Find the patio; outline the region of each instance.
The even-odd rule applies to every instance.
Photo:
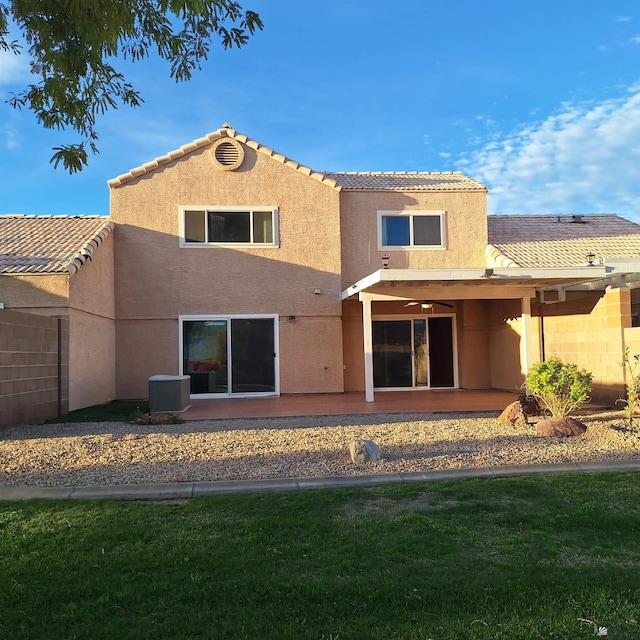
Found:
[[[205,399],[193,399],[189,408],[180,415],[183,419],[188,420],[329,415],[401,413],[479,412],[494,411],[502,411],[505,407],[518,398],[519,393],[493,390],[476,390],[444,390],[376,392],[374,402],[365,402],[365,393],[323,394],[296,394],[266,397]]]

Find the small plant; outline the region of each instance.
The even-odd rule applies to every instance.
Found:
[[[132,423],[141,423],[144,419],[147,414],[138,406],[137,406],[130,416],[128,420]]]
[[[628,347],[626,347],[623,360],[621,366],[626,369],[627,376],[625,385],[626,387],[626,398],[619,398],[615,403],[624,403],[624,412],[629,429],[633,429],[633,418],[640,408],[640,354],[631,355]]]
[[[592,374],[584,370],[578,370],[576,365],[562,362],[559,358],[554,356],[545,361],[532,365],[528,372],[526,384],[530,394],[543,402],[553,418],[563,418],[576,409],[583,403],[589,400],[592,384]]]
[[[164,413],[156,414],[144,413],[138,407],[131,416],[129,421],[134,424],[142,424],[146,425],[155,424],[181,424],[185,422],[183,418],[176,414],[168,414]]]

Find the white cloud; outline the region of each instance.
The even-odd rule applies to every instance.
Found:
[[[640,87],[634,85],[624,97],[597,103],[563,103],[557,113],[542,121],[522,125],[501,139],[495,138],[482,147],[459,159],[458,165],[466,172],[490,187],[489,213],[573,213],[614,212],[640,221]]]
[[[16,150],[21,147],[22,139],[22,135],[16,127],[8,123],[3,125],[0,131],[0,139],[2,142],[2,147],[10,151]]]
[[[616,16],[613,21],[618,23],[627,22],[631,21],[631,17],[629,16]]]
[[[0,86],[5,86],[17,83],[23,83],[28,79],[30,71],[29,69],[28,58],[25,54],[16,54],[10,51],[0,50]]]

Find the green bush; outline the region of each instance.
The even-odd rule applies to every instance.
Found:
[[[616,403],[624,403],[624,412],[629,429],[633,429],[633,421],[634,417],[640,408],[640,355],[636,354],[632,356],[628,347],[626,347],[623,361],[621,365],[626,371],[626,397],[618,399]]]
[[[559,357],[552,357],[545,361],[532,365],[528,372],[526,385],[530,394],[541,400],[554,418],[563,418],[576,409],[583,403],[589,400],[592,384],[592,374],[584,370],[578,370],[576,365],[562,362]]]

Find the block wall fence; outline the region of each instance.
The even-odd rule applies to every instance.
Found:
[[[7,310],[0,310],[0,427],[19,424],[34,424],[68,413],[69,405],[69,321],[65,318],[50,317]]]
[[[631,328],[630,290],[614,289],[604,294],[596,293],[546,307],[541,304],[544,332],[544,357],[556,356],[567,362],[571,362],[593,373],[593,383],[592,398],[594,402],[616,407],[616,400],[625,396],[625,371],[622,365],[626,341],[630,340],[631,348],[640,347],[640,343],[634,340],[637,334]]]

